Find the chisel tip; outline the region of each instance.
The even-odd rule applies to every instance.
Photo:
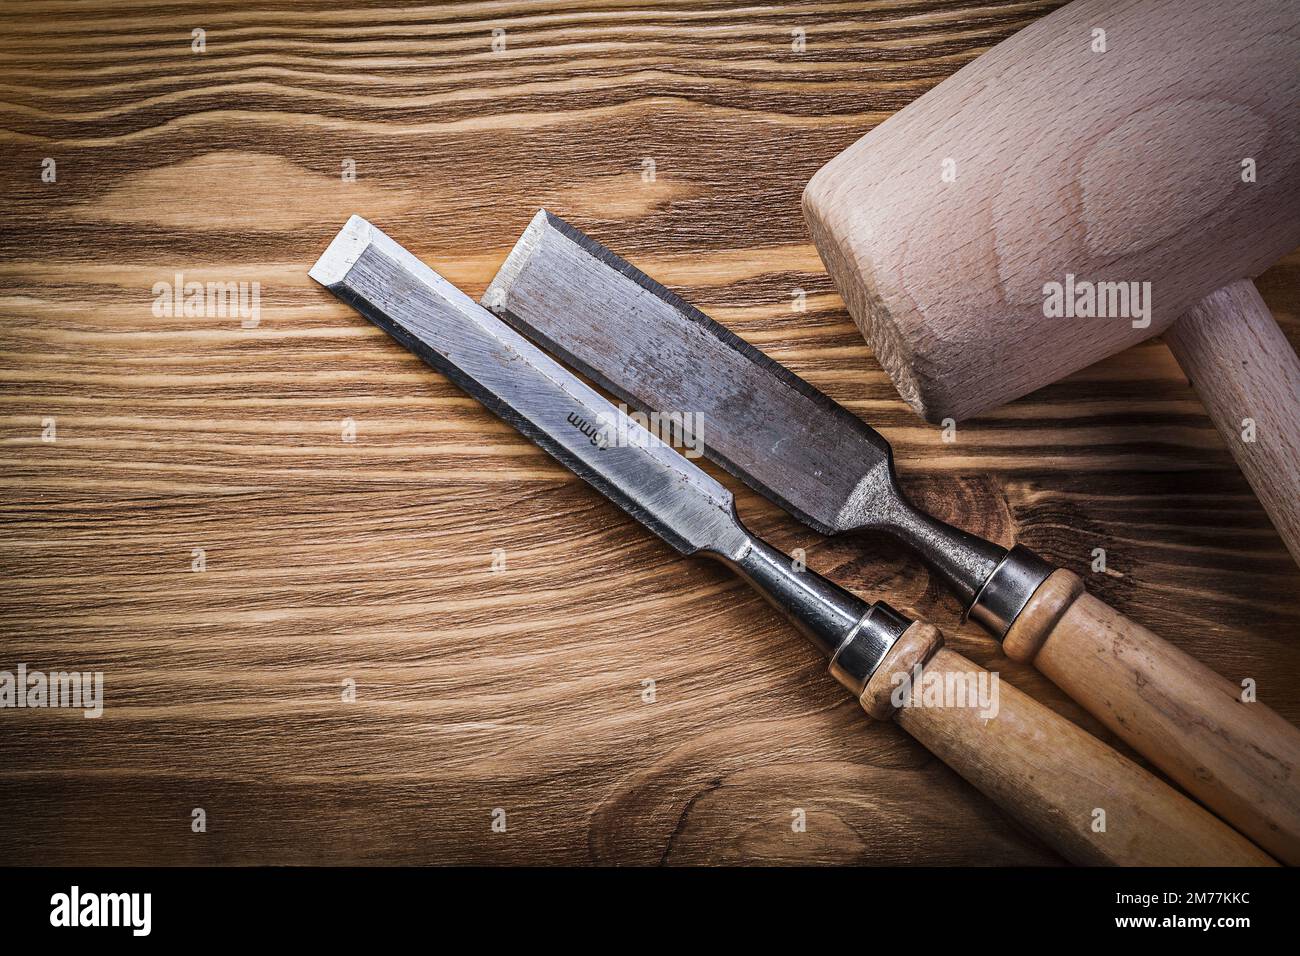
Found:
[[[329,287],[341,281],[369,244],[373,226],[365,219],[354,214],[334,238],[315,264],[309,271],[308,276],[324,286]]]
[[[548,211],[542,207],[534,216],[529,225],[519,239],[481,300],[481,305],[499,316],[505,307],[510,288],[518,274],[524,269],[530,257],[540,244],[548,228],[551,218]]]

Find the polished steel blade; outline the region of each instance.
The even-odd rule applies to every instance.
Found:
[[[814,528],[826,534],[875,528],[892,534],[918,551],[970,605],[1007,551],[913,508],[897,485],[889,443],[862,420],[579,230],[544,210],[535,216],[484,295],[484,304],[503,319],[643,413],[666,414],[696,428],[682,440],[703,447],[704,454]]]
[[[702,442],[708,456],[824,534],[862,525],[864,506],[887,508],[891,449],[884,438],[838,404],[568,223],[544,210],[537,214],[490,286],[483,301],[487,307],[611,391],[643,411],[692,413],[704,434],[689,437]]]
[[[637,423],[366,220],[353,215],[308,274],[383,329],[685,555],[706,550],[733,559],[750,541],[734,514],[732,495],[728,490]]]

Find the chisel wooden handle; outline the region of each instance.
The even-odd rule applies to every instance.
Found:
[[[1057,570],[1038,588],[1005,637],[1003,647],[1010,658],[1032,664],[1115,733],[1195,797],[1280,860],[1300,865],[1300,731],[1264,704],[1242,701],[1242,689],[1085,592],[1080,578],[1070,571]]]
[[[932,625],[911,620],[880,601],[870,605],[737,526],[745,537],[731,553],[716,555],[757,590],[829,657],[831,675],[854,694],[872,717],[894,720],[928,749],[1068,859],[1081,864],[1148,865],[1268,865],[1275,861],[1246,839],[1176,790],[1073,724],[956,653],[942,648],[942,636]]]
[[[926,699],[927,687],[941,680],[953,687],[986,671],[957,653],[942,646],[942,637],[934,627],[917,621],[899,638],[861,694],[861,704],[874,718],[890,718],[1067,859],[1085,865],[1176,866],[1235,866],[1274,865],[1273,859],[1209,813],[1080,728],[1000,680],[995,716],[968,701],[966,706],[936,706]]]

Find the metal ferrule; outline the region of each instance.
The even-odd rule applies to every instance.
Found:
[[[748,535],[746,545],[731,555],[716,555],[758,591],[831,661],[831,673],[845,686],[859,695],[872,674],[898,638],[911,622],[881,601],[871,605],[807,568],[797,569],[793,559],[753,535]]]
[[[1000,639],[1004,636],[1036,590],[1055,568],[1029,549],[1016,544],[995,568],[976,595],[968,611],[968,616],[986,628]]]
[[[871,677],[895,643],[913,622],[884,602],[875,602],[859,622],[857,627],[848,634],[831,657],[829,670],[833,677],[857,697],[861,697]]]
[[[952,589],[967,608],[967,616],[1001,639],[1039,586],[1055,569],[1029,549],[1018,545],[1007,551],[995,544],[949,524],[917,509],[904,496],[891,469],[888,475],[888,493],[882,497],[889,505],[882,508],[879,501],[874,502],[870,520],[862,520],[858,526],[878,528],[892,534],[914,550]]]
[[[797,569],[792,558],[752,535],[748,535],[745,543],[733,556],[722,556],[724,562],[756,589],[826,656],[830,657],[868,611],[869,604],[807,568]]]
[[[894,643],[911,622],[886,604],[870,604],[806,567],[798,568],[792,559],[758,537],[746,534],[746,544],[731,555],[716,555],[754,588],[831,661],[831,672],[840,683],[859,693]]]
[[[952,589],[964,606],[969,606],[975,599],[980,589],[1007,554],[1006,550],[978,536],[953,526],[913,506],[893,482],[891,503],[871,525],[892,535],[910,547]]]

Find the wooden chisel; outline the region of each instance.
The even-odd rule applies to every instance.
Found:
[[[703,434],[686,437],[712,460],[823,534],[884,530],[917,552],[962,599],[970,616],[1001,639],[1008,657],[1032,664],[1147,759],[1248,836],[1287,863],[1300,863],[1300,731],[1261,702],[1243,702],[1240,688],[1087,593],[1078,575],[1052,566],[1023,545],[1005,549],[917,510],[900,491],[888,442],[859,418],[577,229],[543,210],[537,214],[488,288],[483,301],[489,309],[644,414],[682,413],[673,422],[700,422]]]
[[[758,590],[830,659],[830,671],[875,718],[891,719],[1073,862],[1144,865],[1267,865],[1273,860],[1200,807],[1096,739],[1001,681],[995,714],[973,702],[948,706],[942,696],[927,698],[926,689],[990,676],[975,664],[944,647],[935,627],[908,619],[882,602],[869,604],[809,570],[799,570],[789,558],[745,530],[736,517],[730,492],[364,219],[353,216],[331,243],[309,274],[538,445],[685,556],[699,554],[722,561]]]

